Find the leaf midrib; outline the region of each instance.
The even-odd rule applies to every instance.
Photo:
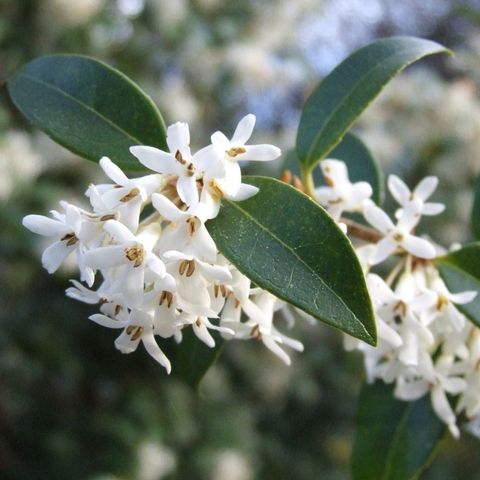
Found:
[[[98,117],[115,130],[116,130],[135,142],[138,146],[143,144],[143,142],[123,129],[108,118],[96,110],[95,110],[72,95],[65,91],[51,84],[26,74],[22,72],[19,76],[27,79],[34,83],[37,83],[60,94],[81,106],[87,111]]]
[[[272,232],[259,222],[245,210],[240,207],[238,203],[229,201],[228,204],[243,213],[247,218],[270,236],[293,255],[293,256],[299,260],[302,265],[306,267],[306,269],[312,273],[314,277],[318,279],[322,285],[324,285],[344,306],[353,316],[354,320],[359,324],[360,324],[368,338],[373,340],[373,338],[367,330],[364,324],[358,319],[356,314],[352,311],[348,305],[346,305],[342,298],[335,293],[325,282],[298,254],[288,245],[279,238]],[[288,299],[284,298],[282,299],[286,300]]]

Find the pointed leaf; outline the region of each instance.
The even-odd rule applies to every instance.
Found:
[[[474,243],[464,247],[445,256],[436,259],[436,263],[442,277],[448,289],[453,293],[457,293],[468,290],[477,292],[477,296],[469,303],[455,306],[459,310],[476,325],[480,327],[480,243]]]
[[[96,60],[84,56],[74,55],[52,55],[38,58],[24,66],[7,84],[10,96],[21,113],[32,123],[69,150],[90,160],[97,161],[103,156],[107,156],[124,169],[141,171],[145,168],[129,153],[129,146],[141,144],[166,149],[166,134],[163,119],[150,98],[122,73]]]
[[[307,173],[336,146],[355,120],[379,93],[392,77],[413,62],[427,55],[449,51],[440,45],[432,41],[408,37],[392,37],[374,42],[356,51],[332,71],[319,85],[307,101],[303,110],[297,135],[296,150],[304,169]]]
[[[411,480],[418,479],[420,475],[429,465],[433,459],[447,431],[446,425],[440,421],[432,409],[428,394],[415,402],[404,402],[394,398],[392,387],[379,382],[373,385],[364,385],[361,392],[357,417],[357,429],[353,449],[351,465],[353,480]]]
[[[327,213],[308,197],[290,186],[268,177],[243,177],[247,183],[257,186],[260,190],[254,197],[241,202],[223,201],[219,216],[207,223],[207,227],[222,254],[257,285],[324,322],[365,341],[373,346],[376,342],[376,332],[373,314],[361,267],[350,242]]]

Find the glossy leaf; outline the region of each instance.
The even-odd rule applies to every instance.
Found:
[[[469,290],[477,292],[477,296],[469,303],[463,305],[457,304],[456,307],[474,323],[480,327],[480,243],[475,243],[466,246],[459,250],[452,252],[445,256],[437,259],[436,263],[442,277],[447,287],[452,293],[456,293]]]
[[[390,79],[411,63],[427,55],[449,51],[440,45],[432,41],[408,37],[393,37],[376,41],[356,51],[333,70],[319,85],[308,99],[303,110],[297,135],[296,150],[304,169],[307,173],[336,146],[355,120],[380,92]]]
[[[473,234],[476,240],[480,240],[480,174],[476,179],[474,187],[474,201],[471,216],[471,226]]]
[[[128,78],[116,70],[96,60],[84,56],[72,55],[52,55],[38,58],[24,66],[7,84],[9,93],[13,101],[22,114],[32,123],[69,150],[90,160],[97,161],[104,155],[108,156],[122,168],[130,170],[144,170],[143,166],[129,153],[129,146],[140,144],[166,148],[166,134],[163,119],[150,98],[145,94]]]
[[[207,227],[222,254],[257,285],[326,323],[365,341],[372,345],[376,343],[376,330],[371,304],[360,265],[350,242],[327,213],[308,197],[290,186],[268,177],[244,177],[244,181],[261,188],[255,196],[242,202],[223,201],[219,216],[207,223]]]
[[[198,390],[200,384],[203,378],[209,369],[215,362],[223,349],[224,341],[219,335],[214,334],[216,345],[212,349],[206,345],[196,337],[192,328],[187,327],[182,330],[183,338],[181,344],[176,344],[173,353],[173,363],[172,374],[183,381],[190,385],[194,390]]]
[[[440,421],[432,409],[429,394],[414,402],[404,402],[394,398],[392,387],[379,382],[373,385],[364,385],[360,395],[357,419],[357,429],[353,449],[351,465],[353,480],[411,480],[418,479],[421,473],[426,469],[433,459],[447,431],[446,425]]]

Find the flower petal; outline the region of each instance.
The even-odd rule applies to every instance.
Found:
[[[252,197],[258,193],[259,189],[259,188],[252,185],[241,183],[239,188],[235,195],[225,195],[226,198],[230,200],[237,201],[242,201]]]
[[[45,269],[51,274],[55,272],[70,253],[75,249],[75,245],[67,245],[67,243],[63,241],[56,241],[44,250],[42,257],[42,264]]]
[[[420,258],[431,259],[435,257],[436,253],[435,249],[431,243],[426,240],[416,236],[412,235],[406,235],[400,245],[407,251],[413,255]]]
[[[115,164],[107,157],[102,157],[99,162],[100,165],[106,175],[116,184],[121,186],[125,186],[129,184],[130,180],[128,178],[119,167]]]
[[[101,326],[108,328],[124,328],[128,323],[129,322],[116,320],[102,314],[94,314],[89,317],[89,319]]]
[[[189,214],[181,210],[172,202],[168,198],[161,194],[156,193],[152,195],[152,203],[156,210],[166,219],[172,222],[177,222],[185,219],[189,217]]]
[[[171,372],[171,364],[169,360],[160,348],[154,338],[153,332],[150,334],[144,334],[142,337],[142,341],[145,348],[148,353],[160,364],[165,368],[168,374],[172,373]]]
[[[115,241],[122,244],[134,242],[136,241],[136,238],[128,228],[120,222],[115,220],[108,220],[104,225],[104,230],[112,236]]]
[[[367,221],[375,228],[383,233],[387,233],[395,227],[391,220],[386,213],[372,202],[367,205],[364,210],[364,215]]]
[[[423,179],[416,187],[414,190],[414,196],[419,198],[424,201],[431,196],[434,191],[437,187],[438,183],[438,178],[435,176],[428,176]]]
[[[179,196],[182,201],[189,206],[194,205],[198,203],[199,198],[196,179],[194,175],[189,175],[185,176],[181,176],[178,178],[176,187]]]
[[[430,203],[425,203],[422,210],[422,214],[427,216],[440,214],[441,213],[445,210],[445,205],[441,203],[437,203],[429,202]]]
[[[187,123],[181,122],[176,122],[168,127],[167,132],[167,143],[169,147],[171,153],[175,153],[176,150],[180,150],[183,154],[189,152],[190,142],[190,136],[189,127]]]
[[[382,262],[396,250],[397,245],[389,236],[385,237],[376,244],[377,248],[375,253],[370,260],[370,264],[374,265]]]
[[[192,326],[195,334],[201,341],[205,343],[208,347],[213,348],[215,345],[215,341],[209,332],[205,324],[199,319],[198,320],[198,321],[193,322]]]
[[[231,142],[236,144],[245,145],[251,136],[255,125],[256,119],[255,115],[251,114],[248,114],[241,119],[238,124],[232,137]]]
[[[163,151],[154,147],[146,146],[132,146],[129,150],[142,164],[151,170],[160,173],[180,175],[183,171],[183,168],[179,162],[177,162],[172,154]]]
[[[125,247],[121,245],[113,245],[109,246],[101,247],[86,252],[83,257],[86,266],[96,269],[107,269],[115,267],[119,265],[125,265],[129,262],[126,256]]]
[[[240,156],[239,155],[239,159],[249,161],[269,161],[273,160],[277,158],[281,155],[281,150],[277,147],[272,145],[266,144],[261,144],[259,145],[251,145],[245,146],[246,152]]]
[[[397,202],[404,208],[408,203],[410,201],[411,193],[407,185],[397,176],[392,174],[388,178],[388,187],[390,192]]]
[[[266,335],[262,335],[262,341],[267,348],[278,357],[287,365],[289,366],[291,364],[291,360],[287,353],[278,345],[274,339]]]
[[[34,233],[44,236],[56,236],[60,237],[70,232],[71,232],[71,228],[59,221],[40,215],[28,215],[23,218],[22,223],[24,227],[25,227]]]

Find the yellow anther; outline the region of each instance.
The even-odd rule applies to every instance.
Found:
[[[447,297],[443,295],[439,295],[438,300],[437,298],[436,309],[439,311],[441,311],[448,305],[449,301]]]
[[[233,147],[226,151],[227,155],[233,158],[237,156],[246,152],[246,148],[244,147]]]
[[[136,245],[125,249],[125,253],[128,260],[132,261],[134,263],[134,267],[138,267],[143,264],[145,253],[144,248],[140,245]]]

